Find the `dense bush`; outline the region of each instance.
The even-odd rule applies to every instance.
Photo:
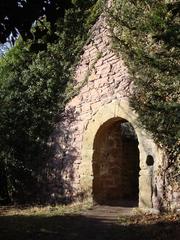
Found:
[[[56,33],[52,32],[50,24],[45,19],[38,22],[32,31],[41,30],[47,33],[37,40],[24,42],[20,37],[13,48],[4,56],[0,60],[0,117],[0,165],[1,169],[0,174],[0,198],[6,202],[10,200],[18,200],[24,201],[31,200],[31,196],[34,197],[38,180],[38,170],[43,167],[48,153],[47,140],[54,126],[56,117],[62,111],[67,100],[67,89],[73,89],[68,87],[72,82],[72,71],[77,61],[83,46],[88,36],[88,31],[91,26],[99,14],[99,5],[100,1],[89,1],[74,1],[74,7],[66,11],[64,18],[60,18],[56,24]],[[44,50],[40,50],[42,45]],[[52,39],[50,43],[48,39]]]
[[[134,93],[131,99],[131,105],[138,113],[140,122],[148,131],[152,133],[154,138],[158,144],[164,147],[169,157],[169,167],[174,161],[176,168],[175,175],[179,170],[180,132],[179,124],[180,120],[180,76],[179,71],[180,41],[180,20],[179,16],[180,10],[180,5],[179,1],[163,0],[157,1],[147,0],[141,1],[135,0],[115,0],[114,5],[110,14],[110,22],[113,34],[114,49],[122,55],[129,69],[130,74],[134,83]]]

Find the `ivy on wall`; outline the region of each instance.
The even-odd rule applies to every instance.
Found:
[[[180,161],[179,157],[180,147],[180,76],[179,71],[180,41],[180,5],[179,1],[163,0],[157,1],[147,0],[141,1],[135,0],[115,0],[112,8],[110,12],[109,19],[113,36],[113,47],[123,58],[128,67],[130,75],[134,83],[134,93],[131,97],[131,104],[138,114],[140,123],[152,134],[156,142],[165,149],[169,159],[169,166],[173,165],[174,169],[173,174],[177,176],[180,172]]]

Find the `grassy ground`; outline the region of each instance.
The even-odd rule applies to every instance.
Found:
[[[124,217],[119,216],[115,222],[105,222],[101,219],[91,218],[85,215],[81,215],[82,211],[90,207],[89,203],[85,204],[76,204],[68,206],[44,207],[7,207],[9,208],[1,207],[0,210],[0,240],[75,240],[175,240],[180,239],[180,217],[177,215],[161,215],[163,216],[141,214],[136,216]]]

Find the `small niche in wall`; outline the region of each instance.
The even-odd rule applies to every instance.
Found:
[[[154,162],[154,159],[152,155],[148,155],[146,161],[147,166],[153,166]]]

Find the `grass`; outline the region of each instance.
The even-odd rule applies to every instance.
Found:
[[[82,211],[88,209],[92,206],[92,202],[91,201],[87,201],[82,203],[81,202],[77,202],[72,204],[67,205],[63,205],[51,206],[50,205],[46,206],[18,206],[4,207],[0,207],[0,216],[35,216],[39,217],[44,216],[42,217],[60,216],[72,214],[78,214]]]
[[[6,207],[0,208],[0,239],[3,240],[74,240],[175,240],[179,239],[180,233],[180,216],[176,214],[157,215],[145,214],[141,214],[134,216],[121,216],[117,217],[117,221],[108,222],[98,218],[84,214],[82,216],[81,212],[91,207],[91,202],[87,202],[84,204],[78,203],[66,206],[54,206],[56,207],[48,206],[44,207],[40,206],[28,207]]]

